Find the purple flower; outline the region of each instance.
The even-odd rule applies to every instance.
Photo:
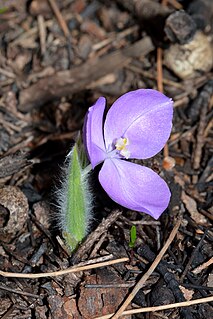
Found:
[[[102,162],[104,163],[99,173],[99,180],[103,188],[113,200],[123,206],[133,210],[146,213],[157,219],[167,207],[170,199],[170,191],[165,181],[149,168],[127,161],[127,159],[146,159],[152,157],[162,149],[169,137],[172,125],[173,105],[172,100],[156,90],[146,89],[139,89],[139,90],[128,92],[116,100],[109,110],[103,124],[103,118],[106,101],[104,97],[100,97],[94,105],[89,110],[85,121],[84,130],[84,140],[89,158],[93,168]]]

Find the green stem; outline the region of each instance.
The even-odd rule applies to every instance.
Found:
[[[78,245],[84,238],[87,234],[91,211],[92,204],[91,195],[88,189],[88,178],[89,174],[92,169],[91,164],[82,169],[82,161],[80,160],[81,152],[79,155],[79,149],[78,144],[75,144],[71,152],[70,157],[70,161],[68,169],[68,176],[66,184],[66,191],[65,206],[62,210],[62,214],[64,214],[63,231],[63,236],[65,240],[71,251],[75,250]]]

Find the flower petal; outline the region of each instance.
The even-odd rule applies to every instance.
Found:
[[[107,151],[112,151],[114,142],[121,137],[124,138],[128,138],[129,142],[128,149],[130,152],[130,158],[134,158],[143,159],[151,157],[158,153],[162,149],[169,137],[172,126],[173,104],[172,100],[167,97],[163,94],[155,90],[147,89],[139,89],[139,90],[128,92],[116,100],[108,112],[106,118],[104,129],[104,137]]]
[[[93,106],[89,108],[84,124],[84,143],[86,146],[88,155],[93,168],[98,164],[104,160],[106,155],[105,146],[103,136],[103,115],[105,107],[106,101],[104,97],[100,97]]]
[[[102,168],[99,173],[99,181],[104,189],[113,200],[121,205],[133,210],[146,213],[152,216],[153,218],[158,219],[159,217],[168,206],[170,198],[170,191],[165,181],[153,171],[146,167],[123,160],[113,158],[105,160]]]

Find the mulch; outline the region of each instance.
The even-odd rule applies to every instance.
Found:
[[[115,1],[87,0],[15,0],[0,1],[0,239],[0,270],[4,272],[25,274],[26,278],[10,277],[1,272],[0,283],[0,318],[23,318],[92,319],[115,313],[132,293],[131,300],[124,308],[134,309],[167,305],[188,301],[188,307],[174,307],[126,315],[125,318],[157,319],[161,318],[184,319],[213,319],[213,300],[190,306],[190,300],[212,297],[213,283],[212,265],[213,261],[212,156],[213,57],[213,2],[209,0],[158,0]],[[68,252],[57,224],[58,211],[55,190],[60,187],[62,167],[65,159],[82,127],[87,110],[99,96],[105,96],[110,106],[122,93],[140,88],[153,88],[163,92],[174,100],[174,113],[172,134],[163,151],[154,158],[138,162],[158,172],[168,182],[172,195],[170,205],[157,221],[147,215],[125,209],[112,202],[100,187],[95,171],[91,182],[95,199],[94,219],[87,238],[71,256]],[[81,268],[67,274],[49,275],[39,278],[27,278],[27,274],[54,272],[80,266],[85,267],[93,263],[92,269]],[[163,256],[159,255],[176,224],[181,223]],[[130,235],[132,226],[136,226],[136,241],[132,245]],[[109,264],[112,260],[125,258],[121,263]],[[106,266],[99,267],[99,262],[106,262]]]

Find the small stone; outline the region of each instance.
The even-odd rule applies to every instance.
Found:
[[[169,49],[165,51],[164,58],[164,62],[167,67],[173,71],[176,75],[182,79],[186,79],[191,78],[210,71],[213,65],[213,50],[212,45],[205,34],[199,31],[197,31],[192,41],[184,45],[178,44],[171,45]]]

